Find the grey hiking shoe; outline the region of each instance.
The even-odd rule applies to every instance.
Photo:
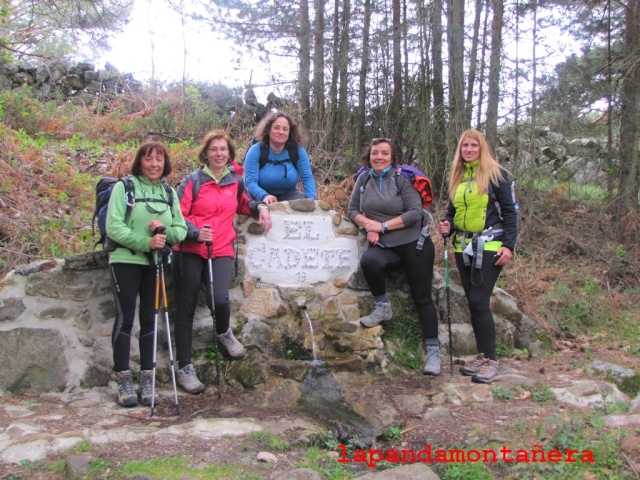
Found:
[[[245,351],[244,347],[235,337],[230,327],[227,332],[223,334],[219,334],[218,337],[220,342],[226,349],[228,353],[232,359],[239,359],[244,357]]]
[[[427,345],[426,347],[425,364],[423,372],[427,375],[439,375],[441,371],[441,367],[440,350],[438,345]]]
[[[138,396],[141,404],[145,406],[151,406],[152,392],[153,374],[153,370],[144,370],[140,372],[140,383],[139,387]],[[157,388],[154,394],[154,406],[159,405],[159,397],[157,394]]]
[[[131,370],[124,370],[126,371],[116,372],[117,390],[117,402],[120,406],[127,407],[133,407],[138,405],[138,399],[134,388],[133,377]]]
[[[459,370],[462,375],[468,376],[472,376],[478,373],[486,360],[483,353],[480,353],[476,358],[471,361],[467,363],[462,367]]]
[[[499,373],[499,369],[497,361],[489,359],[485,359],[484,363],[478,373],[472,377],[472,382],[479,383],[491,383],[495,380]]]
[[[196,373],[192,364],[190,364],[177,371],[177,382],[187,393],[194,394],[199,394],[205,390],[205,385],[200,382],[196,375]]]
[[[377,326],[381,321],[387,321],[392,319],[393,314],[390,302],[380,302],[376,303],[374,309],[371,314],[360,319],[360,323],[365,327],[369,328]]]

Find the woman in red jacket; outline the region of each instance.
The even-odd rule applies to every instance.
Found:
[[[179,188],[180,207],[188,228],[187,238],[179,245],[175,247],[173,267],[177,301],[175,328],[176,355],[178,363],[177,383],[187,392],[195,394],[204,391],[205,387],[197,377],[191,361],[193,322],[198,294],[203,282],[207,285],[209,281],[208,262],[209,249],[206,242],[212,242],[211,252],[214,299],[210,299],[210,288],[205,289],[207,303],[216,320],[218,338],[232,358],[242,358],[245,349],[234,336],[230,326],[230,309],[229,290],[234,254],[233,243],[237,235],[233,223],[236,213],[254,216],[265,228],[266,233],[271,227],[271,219],[268,206],[262,202],[250,201],[244,189],[241,177],[231,172],[229,166],[235,159],[235,148],[231,139],[224,131],[217,130],[208,133],[203,140],[198,157],[203,166],[185,178]]]

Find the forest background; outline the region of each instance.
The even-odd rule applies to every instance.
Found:
[[[3,84],[0,93],[0,275],[35,260],[92,250],[95,237],[91,227],[95,184],[102,175],[126,175],[137,146],[150,137],[167,143],[176,169],[168,180],[175,185],[196,166],[196,151],[206,130],[224,127],[233,134],[242,153],[250,142],[256,122],[265,109],[254,92],[275,90],[268,103],[288,110],[303,126],[321,197],[339,211],[344,210],[360,154],[373,137],[388,136],[401,147],[398,162],[415,164],[430,175],[437,193],[432,213],[439,219],[447,203],[447,175],[459,133],[470,127],[481,129],[515,179],[525,219],[519,238],[516,261],[508,267],[498,284],[516,297],[521,308],[556,334],[583,334],[608,342],[630,343],[629,355],[638,356],[639,250],[638,96],[640,92],[640,0],[622,2],[465,0],[381,0],[291,1],[217,0],[212,2],[170,1],[183,23],[194,22],[234,41],[239,52],[251,51],[267,65],[279,64],[286,72],[267,84],[234,86],[190,81],[186,65],[190,45],[184,43],[181,81],[161,83],[153,73],[148,81],[133,88],[123,73],[117,87],[87,95],[87,91],[51,89],[45,94],[27,82]],[[34,72],[51,61],[80,60],[73,52],[90,50],[97,58],[124,26],[132,7],[131,0],[71,0],[47,2],[5,0],[0,11],[0,72],[11,68]],[[543,152],[537,139],[552,132],[565,139],[591,139],[605,152],[596,158],[598,173],[588,185],[555,175],[567,155],[552,159]],[[572,40],[577,51],[553,66],[537,54],[560,44],[547,36],[548,27]]]

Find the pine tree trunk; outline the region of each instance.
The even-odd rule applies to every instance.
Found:
[[[502,48],[503,7],[503,0],[492,0],[493,12],[493,16],[491,32],[491,52],[489,72],[489,89],[485,132],[488,143],[494,151],[497,145],[497,127],[499,96],[500,68]]]
[[[620,126],[620,161],[619,192],[616,202],[616,215],[614,215],[614,228],[622,228],[625,243],[636,243],[639,237],[638,200],[638,156],[639,114],[638,102],[640,98],[640,0],[629,0],[625,12],[624,52],[626,56],[624,63],[626,68],[623,77],[621,91],[622,112]]]

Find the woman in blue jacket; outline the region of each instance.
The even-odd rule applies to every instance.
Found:
[[[297,125],[289,115],[280,111],[269,114],[257,127],[255,136],[259,141],[250,148],[245,157],[245,185],[252,198],[270,204],[279,201],[285,201],[303,198],[317,199],[314,179],[308,154],[302,146],[302,135]],[[298,180],[301,180],[304,192],[297,190]]]

